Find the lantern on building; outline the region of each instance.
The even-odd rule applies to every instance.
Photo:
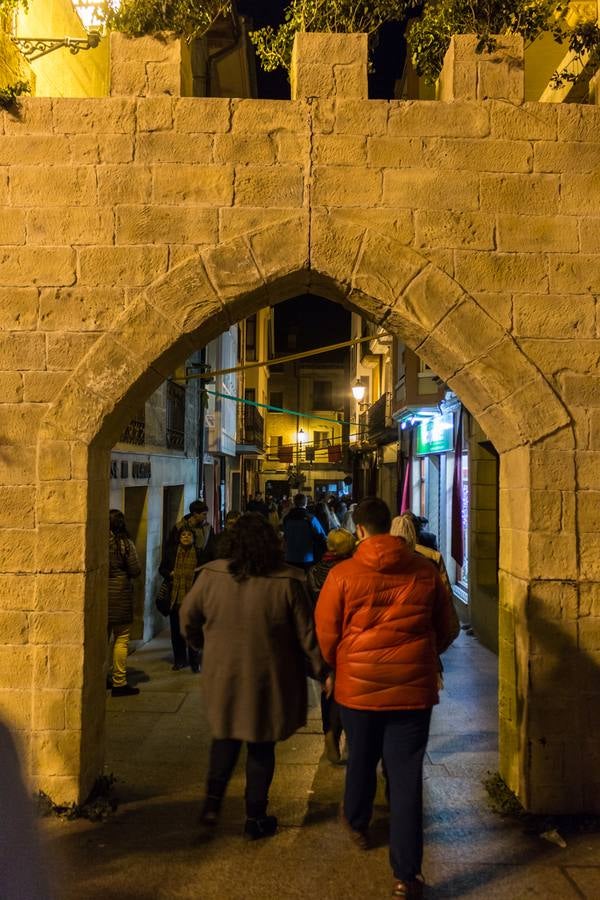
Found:
[[[102,30],[105,18],[107,5],[106,0],[72,0],[72,4],[80,19],[84,28],[87,32]],[[109,6],[115,11],[120,5],[120,0],[109,0]]]

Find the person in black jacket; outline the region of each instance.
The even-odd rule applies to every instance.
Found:
[[[168,543],[158,571],[170,584],[170,629],[174,660],[172,668],[175,672],[184,668],[189,664],[192,672],[197,673],[200,668],[200,652],[188,645],[181,633],[179,622],[179,612],[183,599],[191,588],[203,563],[203,554],[196,545],[194,533],[191,528],[184,527],[178,532],[178,544]]]
[[[201,500],[194,500],[189,506],[189,513],[179,520],[172,529],[166,543],[166,549],[176,550],[179,542],[179,533],[184,528],[189,528],[194,532],[195,544],[201,559],[201,565],[215,558],[215,535],[212,527],[207,520],[208,510],[207,504]]]
[[[305,571],[321,559],[326,547],[326,535],[317,518],[306,510],[307,498],[303,493],[297,493],[293,499],[294,506],[286,515],[282,525],[285,545],[285,560],[288,564],[304,569]]]
[[[327,550],[321,561],[310,568],[307,574],[307,582],[315,607],[321,589],[331,569],[340,562],[352,556],[356,542],[354,535],[341,527],[330,531],[327,537]],[[321,708],[326,757],[333,764],[341,763],[340,748],[340,741],[342,733],[342,726],[339,707],[334,698],[333,693],[329,696],[322,692],[321,697]]]

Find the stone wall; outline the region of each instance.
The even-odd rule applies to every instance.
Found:
[[[356,70],[366,66],[365,41],[305,35],[301,53],[329,60],[317,83],[298,65],[294,101],[180,99],[176,65],[141,97],[123,79],[119,96],[99,100],[27,99],[18,114],[0,117],[0,538],[0,707],[20,733],[33,782],[61,802],[85,794],[102,765],[105,691],[101,673],[104,646],[108,451],[130,416],[182,359],[235,322],[269,303],[310,291],[332,298],[396,333],[454,389],[501,454],[500,621],[500,713],[502,773],[531,810],[600,810],[599,750],[600,573],[600,387],[597,295],[600,291],[598,107],[521,104],[514,83],[514,63],[496,65],[488,99],[459,99],[474,89],[455,72],[445,103],[364,100]]]

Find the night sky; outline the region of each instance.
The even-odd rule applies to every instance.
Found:
[[[284,302],[274,307],[276,355],[282,355],[295,352],[288,344],[287,337],[290,331],[297,331],[297,350],[306,350],[341,342],[350,339],[350,313],[340,305],[314,295],[304,295]],[[336,352],[312,357],[313,362],[338,362],[343,360],[349,350],[341,350]]]

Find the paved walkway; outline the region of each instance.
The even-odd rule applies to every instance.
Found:
[[[247,844],[240,835],[244,818],[242,767],[232,782],[217,835],[204,841],[194,825],[201,795],[209,740],[200,691],[201,675],[171,671],[166,633],[134,654],[129,661],[142,692],[138,697],[107,700],[108,746],[106,771],[117,775],[120,804],[116,815],[106,822],[45,820],[46,843],[55,865],[57,900],[180,900],[292,900],[309,897],[315,900],[382,899],[390,895],[391,877],[387,858],[385,805],[379,796],[373,829],[376,847],[365,854],[352,847],[336,822],[345,771],[322,760],[322,738],[316,706],[306,728],[278,748],[277,768],[271,795],[271,811],[279,817],[281,831],[271,840]],[[497,770],[496,659],[472,637],[463,634],[445,656],[446,685],[441,704],[434,712],[426,765],[426,849],[424,872],[429,886],[427,897],[511,898],[600,898],[600,834],[568,836],[568,848],[562,849],[489,812],[481,780],[487,771]]]

